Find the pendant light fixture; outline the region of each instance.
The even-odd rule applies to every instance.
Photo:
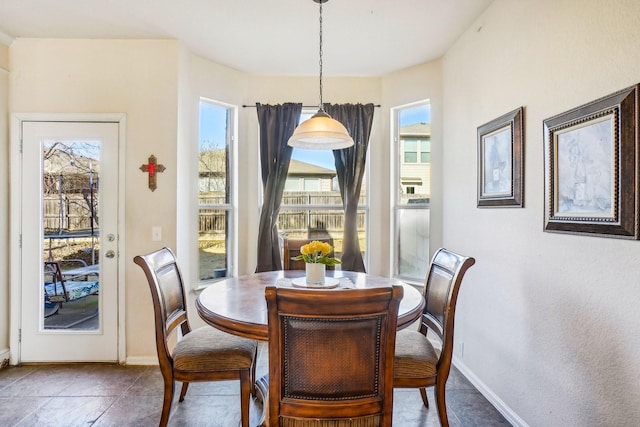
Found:
[[[354,142],[344,126],[324,111],[323,100],[323,86],[322,82],[323,72],[323,57],[322,5],[329,0],[312,0],[319,4],[319,67],[320,71],[319,76],[319,109],[311,118],[305,121],[298,126],[288,141],[288,145],[296,148],[311,149],[322,149],[331,150],[347,148],[354,145]]]

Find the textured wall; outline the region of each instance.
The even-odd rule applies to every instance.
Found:
[[[9,154],[8,131],[8,109],[9,65],[8,56],[9,48],[0,42],[0,254],[9,254],[8,230],[9,224],[8,220],[9,180],[8,162]],[[9,305],[8,256],[0,256],[0,325],[9,325]],[[9,340],[9,327],[0,327],[0,365],[3,360],[8,358]]]
[[[640,426],[640,335],[637,328],[640,323],[640,241],[543,233],[543,120],[636,83],[640,82],[640,3],[636,0],[601,1],[589,0],[496,0],[444,57],[444,184],[443,239],[445,246],[478,258],[461,290],[457,317],[456,358],[508,408],[516,414],[516,421],[535,426]],[[520,106],[525,106],[525,209],[476,209],[476,127]]]
[[[11,47],[11,85],[10,106],[11,112],[99,113],[126,113],[125,189],[125,216],[126,240],[125,253],[120,254],[125,273],[127,357],[131,358],[155,356],[155,342],[152,334],[139,331],[153,331],[152,305],[147,284],[141,269],[131,261],[135,255],[148,252],[162,245],[175,246],[176,224],[176,173],[179,42],[167,40],[87,40],[17,39]],[[138,168],[153,153],[167,169],[158,179],[158,188],[155,192],[148,191],[146,178]],[[151,225],[163,226],[162,242],[151,242]]]

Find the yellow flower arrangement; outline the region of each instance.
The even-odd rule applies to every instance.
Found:
[[[317,241],[313,241],[300,248],[301,255],[290,258],[293,260],[303,260],[307,263],[319,263],[331,266],[342,263],[341,261],[328,255],[333,251],[333,247],[329,243]]]

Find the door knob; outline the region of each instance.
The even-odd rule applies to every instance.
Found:
[[[105,257],[110,258],[114,258],[115,256],[115,252],[113,250],[109,250],[105,253]]]

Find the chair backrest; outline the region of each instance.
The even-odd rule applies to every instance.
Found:
[[[359,426],[391,426],[393,404],[393,369],[398,307],[403,294],[402,286],[361,289],[337,290],[316,290],[267,287],[265,293],[267,302],[269,335],[269,388],[268,413],[270,426],[285,426],[306,425],[300,419],[342,419],[346,426],[357,420]]]
[[[174,255],[170,249],[166,247],[148,254],[136,256],[133,261],[142,268],[146,276],[151,292],[154,307],[157,351],[160,365],[162,369],[172,367],[171,351],[169,347],[169,338],[177,327],[181,327],[181,332],[183,336],[191,331],[187,316],[182,277]]]
[[[444,371],[448,376],[453,348],[453,338],[455,309],[460,286],[465,273],[475,262],[475,258],[459,255],[441,247],[433,256],[424,286],[423,293],[426,303],[421,320],[420,331],[426,335],[428,328],[442,340],[442,350],[440,355],[439,366],[444,365]]]
[[[283,270],[305,270],[305,262],[302,260],[299,261],[291,260],[291,258],[300,255],[300,248],[314,240],[320,241],[324,243],[329,243],[333,248],[333,239],[330,237],[326,237],[294,239],[286,238],[285,236],[283,243]],[[336,267],[331,266],[327,266],[327,270],[332,270]]]
[[[45,294],[50,302],[68,302],[69,299],[64,278],[59,263],[54,261],[44,261],[44,266]],[[53,284],[50,288],[52,292],[47,292],[47,283]],[[61,288],[61,292],[57,291]],[[62,285],[59,288],[58,284]]]

